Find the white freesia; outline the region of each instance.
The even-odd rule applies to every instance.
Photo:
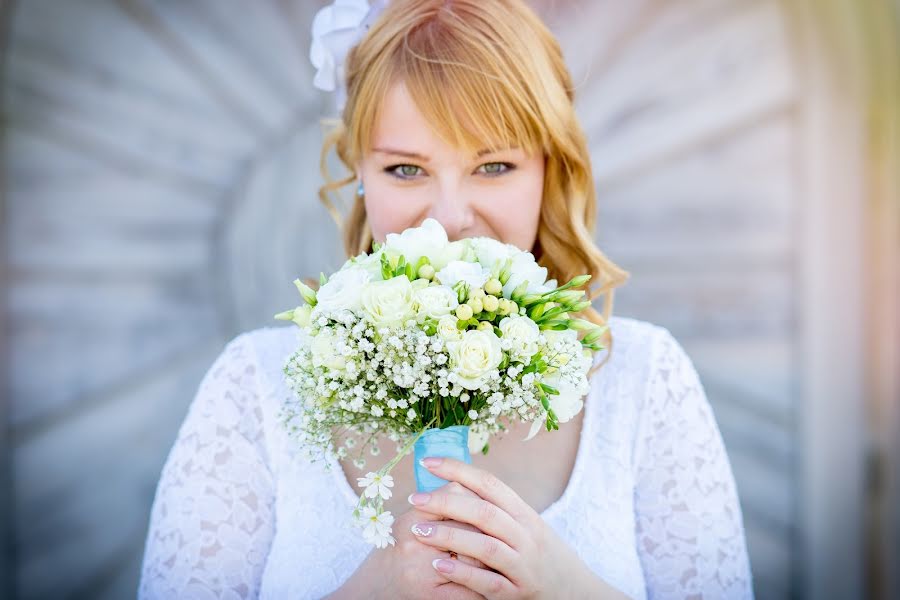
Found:
[[[370,6],[368,0],[336,0],[332,4],[322,8],[315,15],[312,25],[312,42],[310,50],[310,60],[317,71],[312,82],[315,87],[324,91],[336,92],[336,108],[342,109],[346,99],[344,64],[349,50],[361,40],[367,30],[382,11],[387,2],[383,0],[377,0]]]
[[[514,290],[524,281],[528,281],[527,289],[527,293],[538,293],[547,291],[553,289],[548,285],[547,278],[548,273],[546,268],[540,266],[530,252],[520,252],[512,257],[511,275],[503,287],[503,293],[504,297],[509,298]]]
[[[461,280],[469,285],[471,289],[482,287],[490,276],[490,271],[482,266],[478,263],[474,263],[462,261],[452,261],[437,273],[436,277],[442,284],[452,287]]]
[[[368,254],[363,254],[352,257],[345,262],[341,269],[342,270],[353,268],[361,269],[369,273],[373,279],[381,279],[381,258],[382,250]]]
[[[462,337],[462,332],[458,327],[458,318],[454,315],[449,315],[449,314],[440,318],[437,325],[437,334],[445,341],[459,341]]]
[[[460,341],[448,341],[447,346],[451,361],[451,372],[456,375],[457,382],[464,388],[471,390],[479,389],[491,373],[498,368],[504,357],[499,339],[492,330],[466,330]]]
[[[361,300],[362,292],[368,282],[372,280],[372,275],[364,269],[355,266],[336,272],[316,293],[317,302],[316,309],[326,311],[346,309],[347,310],[359,310],[361,306]]]
[[[492,269],[498,261],[504,261],[522,252],[522,251],[515,246],[510,244],[505,244],[491,238],[481,237],[471,239],[471,247],[477,260],[480,264],[488,269]]]
[[[442,285],[431,285],[417,290],[414,295],[414,309],[420,322],[427,317],[435,319],[439,319],[453,312],[459,306],[457,295],[450,287]]]
[[[441,224],[436,219],[428,218],[419,227],[408,229],[401,233],[390,233],[386,235],[384,250],[403,255],[408,263],[416,265],[422,256],[427,256],[434,266],[434,259],[442,255],[449,243],[446,232]]]
[[[510,352],[512,358],[526,363],[539,350],[540,330],[536,323],[531,319],[525,316],[514,315],[502,319],[498,326],[501,332],[503,349]]]
[[[413,309],[413,288],[410,281],[402,275],[385,281],[374,281],[366,285],[362,293],[362,304],[363,310],[368,320],[375,325],[381,327],[399,326],[415,316]]]
[[[581,411],[584,405],[583,399],[589,388],[586,378],[578,386],[568,380],[562,378],[557,374],[544,378],[544,383],[557,389],[560,393],[548,395],[550,407],[556,416],[559,423],[563,423],[569,421]],[[529,432],[524,441],[532,439],[542,427],[546,421],[546,414],[541,418],[533,421]]]
[[[582,410],[584,404],[583,398],[587,390],[585,387],[575,385],[566,379],[561,378],[558,375],[544,378],[545,383],[559,390],[559,394],[548,395],[549,403],[557,418],[558,422],[563,423],[569,421]]]

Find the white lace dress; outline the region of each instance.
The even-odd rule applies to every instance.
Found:
[[[357,498],[336,461],[329,472],[322,463],[304,460],[276,417],[281,403],[291,393],[282,381],[282,364],[297,345],[297,327],[261,328],[241,334],[228,344],[202,381],[163,470],[152,510],[139,590],[139,598],[320,598],[339,588],[371,551],[349,517]],[[597,575],[632,598],[753,598],[753,591],[741,511],[730,466],[715,419],[691,360],[667,330],[641,321],[614,317],[610,324],[615,340],[611,359],[593,377],[573,473],[562,496],[541,514]]]

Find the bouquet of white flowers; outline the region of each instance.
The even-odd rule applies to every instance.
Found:
[[[449,242],[441,224],[430,218],[419,227],[388,235],[384,244],[351,259],[331,277],[321,276],[318,292],[298,280],[294,281],[306,304],[276,315],[278,319],[291,320],[301,327],[301,344],[284,365],[285,380],[295,395],[283,407],[284,422],[315,460],[326,454],[345,459],[352,443],[336,448],[334,432],[345,431],[372,437],[380,431],[398,444],[398,454],[377,471],[358,479],[364,491],[354,512],[366,540],[380,548],[393,543],[391,512],[383,510],[383,501],[391,497],[391,469],[415,446],[417,489],[429,492],[447,482],[418,464],[421,456],[450,456],[471,463],[470,451],[487,453],[489,435],[505,429],[499,418],[531,421],[530,440],[544,424],[551,431],[581,411],[594,351],[601,350],[600,339],[606,328],[569,315],[591,306],[582,288],[590,278],[585,274],[557,287],[531,253],[486,237]],[[362,448],[355,464],[363,469]]]

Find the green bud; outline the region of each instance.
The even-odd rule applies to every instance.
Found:
[[[472,310],[473,314],[477,314],[483,312],[483,304],[481,300],[477,297],[471,297],[466,303]]]
[[[293,282],[297,288],[303,299],[307,304],[311,306],[315,306],[317,302],[316,297],[316,292],[306,285],[298,278]]]
[[[598,325],[590,321],[583,319],[577,318],[575,319],[569,319],[569,328],[578,331],[588,331],[593,330]]]
[[[506,259],[503,264],[497,277],[500,282],[502,286],[505,286],[509,279],[511,274],[512,259]]]
[[[589,308],[592,304],[590,301],[586,300],[575,304],[568,308],[568,312],[578,313]]]
[[[482,300],[483,305],[483,309],[488,312],[494,313],[497,312],[500,305],[500,301],[496,296],[492,295],[488,295]]]
[[[493,330],[493,325],[488,321],[480,321],[477,328],[479,330],[485,331],[489,330]]]
[[[516,302],[520,304],[522,298],[526,294],[529,282],[526,280],[514,289],[511,295],[511,299]]]
[[[541,302],[546,302],[547,299],[541,294],[530,294],[521,299],[520,304],[525,307],[529,307]]]

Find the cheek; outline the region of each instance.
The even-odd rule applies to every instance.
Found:
[[[498,235],[501,241],[512,244],[525,250],[531,250],[536,239],[543,194],[543,179],[541,171],[519,179],[515,185],[498,191],[486,205],[483,213],[490,226]]]
[[[420,211],[416,202],[406,198],[395,189],[375,183],[366,183],[364,201],[368,221],[375,241],[383,244],[386,234],[394,232],[398,232],[415,225]],[[372,177],[370,181],[377,179]]]

